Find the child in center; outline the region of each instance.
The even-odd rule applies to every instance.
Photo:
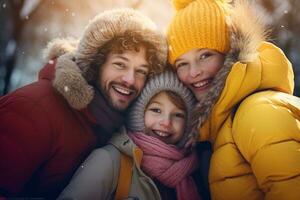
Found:
[[[116,199],[116,192],[118,185],[123,183],[118,183],[121,168],[120,165],[120,158],[123,153],[133,160],[133,166],[129,173],[132,173],[128,196],[122,198],[130,198],[148,200],[169,199],[190,200],[203,199],[209,198],[208,191],[205,191],[205,175],[199,173],[199,160],[196,152],[186,153],[184,147],[186,143],[191,137],[196,137],[191,132],[190,118],[195,100],[191,92],[180,82],[175,73],[168,71],[161,74],[151,77],[138,99],[132,107],[128,115],[128,121],[127,126],[113,136],[108,145],[94,151],[77,171],[69,184],[61,194],[59,199]]]

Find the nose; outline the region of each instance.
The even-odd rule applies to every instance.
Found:
[[[128,85],[134,85],[135,81],[135,75],[134,70],[129,70],[127,71],[126,71],[122,77],[122,81]]]
[[[160,120],[159,125],[165,128],[169,128],[171,125],[171,121],[169,117],[170,116],[163,116]]]
[[[194,65],[193,63],[190,69],[190,75],[193,79],[194,78],[202,74],[203,72],[203,71],[202,67],[198,66],[195,62]]]

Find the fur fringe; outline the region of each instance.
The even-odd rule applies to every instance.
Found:
[[[265,26],[265,19],[266,15],[260,12],[256,12],[255,6],[253,2],[251,4],[249,0],[235,0],[233,8],[230,13],[230,20],[229,25],[231,28],[231,47],[235,49],[239,52],[238,60],[244,63],[253,61],[258,55],[257,50],[262,41],[266,41],[269,33]]]
[[[53,83],[54,88],[67,100],[71,107],[79,110],[85,108],[92,100],[94,96],[94,91],[93,87],[89,85],[82,75],[81,71],[75,62],[73,54],[68,53],[59,57],[57,60],[55,76]]]
[[[267,40],[268,31],[265,27],[263,22],[265,17],[261,14],[254,13],[254,5],[252,5],[246,0],[236,0],[233,5],[230,9],[230,14],[227,20],[228,25],[230,30],[231,42],[230,40],[231,48],[225,59],[224,65],[220,71],[217,74],[212,84],[215,85],[208,92],[206,96],[197,104],[195,109],[193,113],[192,120],[193,128],[198,130],[209,117],[212,111],[214,105],[218,100],[225,85],[226,79],[234,63],[239,61],[244,63],[253,61],[258,55],[257,49],[263,41]]]
[[[78,44],[78,40],[71,38],[62,39],[58,38],[53,40],[48,43],[46,48],[43,52],[43,58],[44,62],[48,62],[50,60],[55,59],[64,54],[74,52],[76,49]]]

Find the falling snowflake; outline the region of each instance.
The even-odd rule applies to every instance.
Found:
[[[283,28],[286,26],[282,25],[279,27]]]
[[[28,20],[29,18],[28,14],[26,17],[25,15],[25,19]]]
[[[6,3],[3,3],[2,7],[5,8],[6,8]]]
[[[71,14],[73,18],[75,15],[75,13],[73,12]]]
[[[67,92],[69,91],[69,87],[68,86],[64,86],[64,91]]]
[[[54,61],[53,60],[49,60],[49,62],[48,63],[52,65],[53,63],[54,65]]]
[[[68,8],[64,10],[67,12],[70,10]]]
[[[287,14],[289,12],[286,10],[285,9],[284,14]]]
[[[47,32],[49,30],[46,28],[44,28],[44,32]]]

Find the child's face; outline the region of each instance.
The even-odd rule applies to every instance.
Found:
[[[223,66],[225,55],[222,54],[214,50],[210,49],[194,49],[187,52],[181,56],[175,61],[175,65],[178,77],[185,84],[192,90],[198,101],[199,101],[205,96],[208,91],[212,86],[212,82],[214,78],[217,73],[221,68]]]
[[[185,120],[186,114],[184,110],[180,109],[174,105],[165,92],[163,92],[152,98],[145,111],[145,120],[146,134],[155,137],[168,144],[175,144],[183,137],[185,124]]]

